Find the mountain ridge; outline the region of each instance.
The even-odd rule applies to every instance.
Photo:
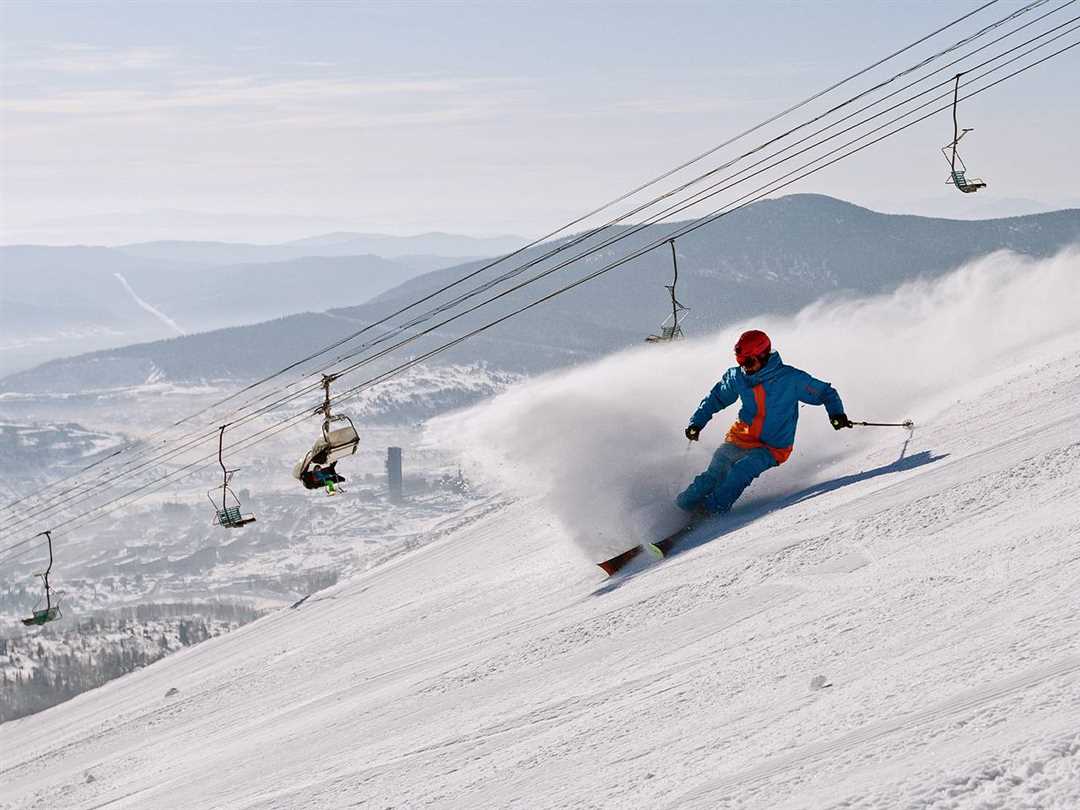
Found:
[[[822,195],[792,195],[756,203],[678,239],[679,299],[691,308],[685,330],[690,336],[760,312],[790,313],[826,295],[884,293],[915,279],[936,277],[974,258],[1005,248],[1027,256],[1045,257],[1080,241],[1080,209],[984,221],[944,220],[905,214],[883,214]],[[25,385],[78,385],[97,376],[103,361],[120,362],[128,371],[116,378],[118,384],[137,384],[151,367],[175,381],[229,377],[247,379],[274,371],[288,361],[348,335],[492,261],[481,260],[415,276],[361,304],[279,320],[280,333],[266,322],[218,336],[229,346],[239,342],[252,350],[203,361],[205,338],[177,338],[54,361],[35,368],[29,378],[14,374],[0,380],[0,391],[20,390]],[[529,373],[561,366],[640,342],[671,311],[665,286],[671,279],[671,256],[666,250],[656,250],[628,261],[623,267],[448,351],[441,359],[453,363],[485,362],[510,372]],[[677,224],[653,225],[473,314],[436,329],[407,348],[418,355],[505,314],[672,231]],[[621,226],[583,240],[581,246],[596,246],[614,234],[630,234],[632,226]],[[528,250],[520,259],[532,260],[575,237]],[[458,288],[434,296],[423,308],[450,304]],[[481,273],[470,285],[493,278],[514,264],[506,263]],[[554,267],[559,257],[538,262],[529,275]],[[263,337],[264,352],[241,330],[252,329]],[[492,293],[508,289],[506,283],[492,287]],[[302,324],[295,336],[288,329]]]
[[[337,232],[278,243],[257,243],[210,241],[160,240],[120,245],[113,249],[125,254],[145,258],[177,259],[200,264],[235,264],[275,261],[315,256],[338,256],[371,254],[390,259],[408,255],[437,255],[452,259],[480,255],[494,255],[515,249],[528,240],[514,236],[477,237],[433,231],[409,236],[399,236],[358,232]]]
[[[99,246],[11,246],[0,248],[2,295],[0,302],[0,373],[10,373],[80,350],[106,350],[186,333],[260,322],[307,310],[319,311],[344,303],[367,299],[415,275],[457,260],[422,256],[393,260],[369,254],[350,256],[307,256],[276,261],[233,265],[211,265],[140,257]]]

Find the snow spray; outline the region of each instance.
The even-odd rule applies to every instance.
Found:
[[[943,277],[906,284],[890,294],[858,299],[828,297],[791,316],[764,315],[697,339],[625,350],[584,365],[536,377],[474,407],[432,420],[426,438],[467,458],[471,472],[520,495],[542,497],[587,558],[594,562],[633,544],[651,539],[678,518],[671,500],[704,467],[736,416],[737,405],[715,415],[687,459],[683,430],[699,402],[734,361],[732,348],[739,334],[749,328],[765,329],[783,360],[835,385],[851,418],[928,420],[973,379],[1010,366],[1018,351],[1080,329],[1080,252],[1073,248],[1049,259],[1033,260],[1002,251],[976,260]],[[788,492],[806,486],[824,460],[837,458],[861,443],[887,441],[874,432],[832,431],[823,409],[803,406],[793,459],[761,479],[781,477]]]

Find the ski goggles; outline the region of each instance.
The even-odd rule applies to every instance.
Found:
[[[751,374],[756,372],[764,366],[766,358],[759,356],[751,356],[745,358],[738,363],[746,373]]]

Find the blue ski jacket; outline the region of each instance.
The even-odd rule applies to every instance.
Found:
[[[798,404],[824,405],[830,418],[843,413],[844,409],[840,396],[830,384],[814,378],[804,371],[784,364],[777,352],[773,352],[765,366],[750,376],[737,366],[729,369],[701,402],[689,423],[702,429],[718,411],[740,400],[738,419],[727,432],[726,441],[745,448],[763,447],[771,453],[778,464],[785,462],[792,452],[798,417]]]

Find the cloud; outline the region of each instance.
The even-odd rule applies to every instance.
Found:
[[[5,54],[4,96],[0,103],[7,129],[35,136],[60,117],[74,123],[154,123],[166,131],[198,127],[211,118],[213,127],[263,125],[380,127],[436,124],[477,119],[508,103],[505,89],[521,82],[510,78],[467,77],[425,74],[380,76],[350,75],[330,61],[316,60],[280,65],[272,72],[231,73],[217,66],[202,64],[172,48],[141,46],[110,48],[75,42],[26,44]]]
[[[148,46],[139,46],[108,48],[82,43],[47,43],[38,46],[35,54],[25,58],[8,58],[9,66],[26,71],[37,71],[68,74],[94,74],[117,71],[142,71],[161,68],[177,61],[177,52],[171,48]]]
[[[89,89],[6,99],[0,102],[0,109],[13,114],[62,116],[88,118],[151,117],[195,111],[217,112],[234,118],[240,123],[251,123],[253,114],[271,115],[275,124],[389,126],[465,120],[488,114],[507,101],[502,92],[513,80],[422,77],[377,79],[354,79],[342,78],[277,80],[256,76],[233,76],[183,82],[164,89],[129,88],[117,89]]]
[[[669,115],[690,114],[704,114],[733,109],[743,106],[742,102],[732,98],[723,98],[715,96],[690,95],[684,96],[665,95],[665,96],[632,98],[616,101],[610,106],[615,110],[637,114]]]

